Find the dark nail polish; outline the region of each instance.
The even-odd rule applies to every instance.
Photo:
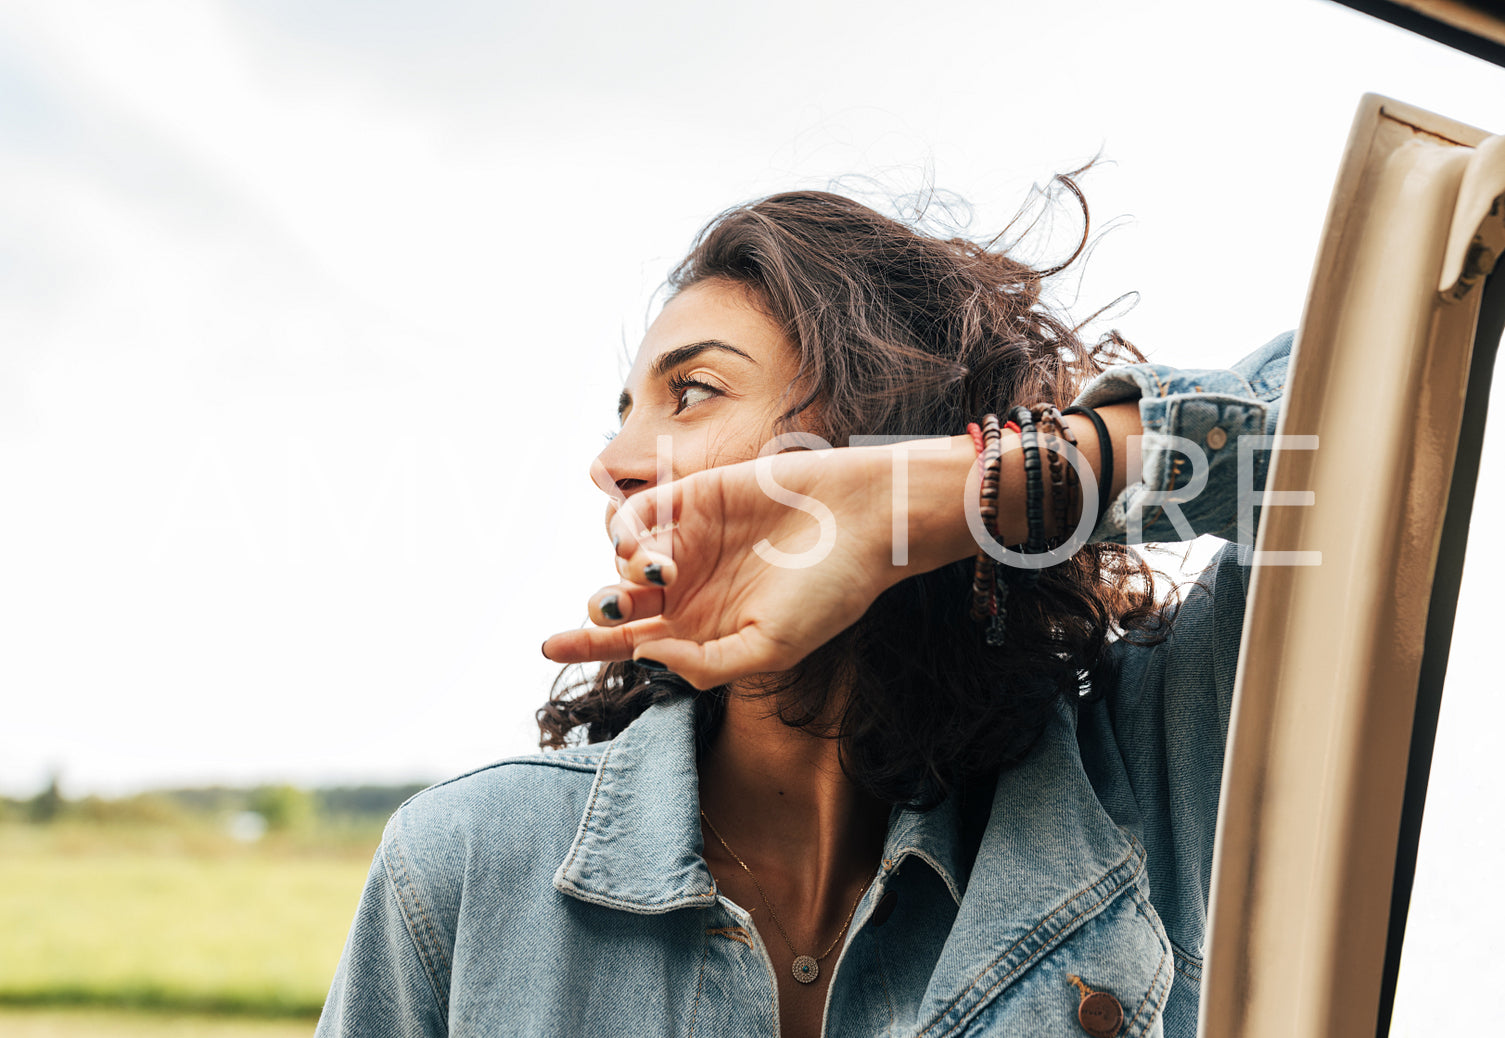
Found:
[[[641,657],[633,661],[640,667],[647,670],[657,672],[668,672],[668,667],[660,662],[649,658]]]
[[[612,595],[603,599],[600,603],[600,610],[605,617],[611,620],[616,621],[621,620],[622,616],[618,602],[618,596]]]
[[[541,652],[547,659],[546,647],[548,639],[545,639],[543,643],[541,643]]]
[[[662,574],[662,566],[658,563],[651,563],[644,567],[644,576],[649,582],[659,586],[665,586],[665,581]]]

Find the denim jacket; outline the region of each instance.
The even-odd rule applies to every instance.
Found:
[[[855,911],[830,982],[822,1033],[834,1036],[1081,1036],[1081,985],[1111,995],[1122,1009],[1121,1036],[1194,1035],[1218,794],[1248,581],[1248,548],[1228,544],[1183,599],[1167,641],[1149,648],[1116,642],[1110,649],[1114,680],[1101,701],[1060,708],[1031,753],[989,788],[960,791],[929,812],[893,809],[880,868]],[[651,707],[612,741],[501,761],[418,793],[393,814],[376,855],[318,1028],[321,1035],[729,1036],[778,1035],[777,985],[769,955],[746,910],[720,894],[702,856],[692,699],[688,694]],[[1138,397],[1145,432],[1143,476],[1115,500],[1094,537],[1124,540],[1139,512],[1147,540],[1235,531],[1239,437],[1273,433],[1291,344],[1288,333],[1226,371],[1188,371],[1148,363],[1114,368],[1090,382],[1078,399],[1089,407]],[[1253,486],[1262,488],[1268,453],[1255,452]],[[1187,440],[1205,450],[1205,464],[1185,453]]]

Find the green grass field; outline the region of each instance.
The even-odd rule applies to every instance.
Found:
[[[0,1007],[0,1034],[8,1038],[308,1038],[314,1028],[311,1020],[262,1019],[153,1012],[149,1013],[94,1009],[69,1009],[65,1008],[23,1009]]]
[[[287,1030],[260,1030],[254,1017],[281,1018],[308,1034],[332,977],[377,838],[374,831],[321,844],[269,838],[252,846],[239,845],[211,830],[74,828],[0,825],[0,1029],[5,1035],[133,1034],[128,1030],[68,1030],[69,1025],[96,1026],[99,1019],[61,1012],[59,1007],[106,1007],[150,1010],[152,1033],[169,1033],[170,1013],[205,1012],[239,1017],[243,1031],[212,1031],[216,1034],[284,1034]]]

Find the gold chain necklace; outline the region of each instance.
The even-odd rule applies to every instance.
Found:
[[[819,962],[829,956],[845,933],[855,913],[855,909],[871,884],[871,879],[864,886],[855,899],[841,928],[827,949],[818,956],[802,955],[795,948],[761,885],[743,860],[729,846],[702,809],[699,815],[724,848],[737,862],[752,880],[778,931],[794,957],[792,972],[795,979],[802,984],[813,984],[819,976]]]

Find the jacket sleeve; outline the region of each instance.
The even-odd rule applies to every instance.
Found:
[[[1101,700],[1083,706],[1077,726],[1083,764],[1110,815],[1145,843],[1152,901],[1174,946],[1176,980],[1166,1012],[1194,1028],[1206,927],[1215,826],[1253,555],[1254,501],[1264,487],[1271,452],[1256,438],[1274,435],[1294,336],[1287,332],[1227,370],[1188,370],[1148,364],[1112,368],[1087,385],[1079,400],[1089,407],[1138,398],[1144,431],[1142,473],[1115,500],[1092,538],[1120,542],[1186,540],[1197,534],[1238,535],[1240,543],[1224,545],[1185,591],[1164,641],[1148,646],[1123,637],[1108,648]],[[1240,460],[1247,469],[1243,481],[1247,529],[1240,530]]]
[[[1109,647],[1107,663],[1112,672],[1100,700],[1083,704],[1078,717],[1078,737],[1084,768],[1109,816],[1144,844],[1151,901],[1173,945],[1174,983],[1165,1011],[1166,1021],[1179,1020],[1189,1034],[1195,1029],[1208,916],[1215,829],[1253,548],[1226,543],[1186,592],[1163,643],[1137,646],[1122,638]]]
[[[416,903],[393,832],[395,817],[374,860],[316,1031],[318,1038],[425,1038],[447,1034],[446,1012],[447,980],[439,970],[422,932],[413,933],[413,926],[423,927],[422,908]]]
[[[1150,363],[1112,367],[1088,383],[1074,403],[1092,408],[1138,398],[1143,431],[1141,472],[1130,472],[1129,484],[1108,509],[1091,540],[1125,543],[1190,540],[1203,533],[1231,539],[1240,532],[1240,504],[1244,506],[1248,528],[1238,540],[1250,543],[1259,512],[1254,496],[1262,492],[1270,460],[1269,446],[1257,437],[1274,435],[1295,333],[1286,332],[1228,369],[1180,369]],[[1245,493],[1240,495],[1240,465],[1247,466]]]

